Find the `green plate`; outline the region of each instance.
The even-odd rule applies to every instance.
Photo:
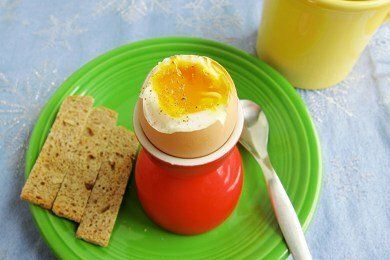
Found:
[[[292,86],[274,70],[256,58],[235,48],[205,39],[176,37],[145,40],[120,47],[97,58],[85,65],[65,81],[45,106],[33,131],[27,153],[26,172],[27,177],[41,149],[61,103],[66,96],[74,94],[89,95],[94,97],[96,106],[103,105],[119,112],[119,124],[132,129],[132,114],[142,83],[150,70],[165,57],[176,54],[195,54],[208,56],[220,62],[230,73],[236,85],[240,98],[250,99],[260,104],[267,116],[270,124],[269,153],[275,168],[297,212],[304,229],[307,229],[309,222],[313,215],[318,199],[321,183],[321,162],[319,145],[313,125],[304,104]],[[146,259],[157,258],[174,259],[271,258],[287,258],[288,251],[274,216],[260,168],[249,154],[241,148],[245,173],[243,192],[236,210],[222,225],[208,233],[196,236],[181,236],[164,231],[149,220],[142,210],[135,192],[134,180],[130,181],[108,248],[91,245],[74,237],[77,224],[58,217],[36,206],[31,206],[31,211],[38,227],[47,243],[60,258],[73,259],[79,258],[86,259]]]

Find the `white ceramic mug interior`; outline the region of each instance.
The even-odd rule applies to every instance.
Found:
[[[227,141],[219,149],[212,153],[208,155],[202,157],[187,159],[189,158],[181,158],[172,156],[165,153],[160,150],[153,145],[145,135],[139,122],[138,113],[138,104],[135,105],[134,113],[133,118],[133,125],[135,134],[138,140],[143,147],[145,149],[151,154],[155,157],[165,162],[173,165],[184,166],[197,166],[206,164],[214,161],[220,158],[232,149],[237,143],[240,137],[243,128],[244,122],[244,117],[242,108],[240,102],[238,102],[238,112],[237,121],[234,129],[231,135]]]

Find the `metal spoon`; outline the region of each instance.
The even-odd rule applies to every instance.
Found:
[[[280,227],[289,248],[295,260],[306,259],[312,259],[300,224],[297,216],[289,198],[271,164],[267,149],[269,127],[267,119],[260,106],[253,102],[248,100],[240,100],[241,105],[244,113],[244,126],[242,134],[239,141],[255,158],[260,165],[266,182],[268,191],[275,214]]]

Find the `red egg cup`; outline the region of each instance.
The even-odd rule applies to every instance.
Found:
[[[143,132],[138,120],[137,109],[134,114],[134,129],[137,137],[143,147],[138,156],[135,171],[135,178],[138,196],[142,206],[147,215],[158,225],[171,232],[186,235],[193,235],[206,232],[220,225],[234,210],[241,194],[243,180],[242,161],[240,154],[236,146],[243,127],[243,116],[241,107],[239,105],[238,118],[235,129],[229,139],[221,148],[209,155],[203,157],[191,159],[178,158],[164,153],[151,144]]]

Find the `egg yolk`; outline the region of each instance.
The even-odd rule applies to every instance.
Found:
[[[206,66],[202,63],[184,60],[173,57],[169,62],[160,64],[159,68],[151,77],[151,82],[153,90],[157,95],[159,104],[161,111],[172,117],[177,118],[190,114],[206,110],[215,110],[218,106],[227,104],[230,91],[230,86],[229,82],[221,68],[211,62],[210,66]]]

